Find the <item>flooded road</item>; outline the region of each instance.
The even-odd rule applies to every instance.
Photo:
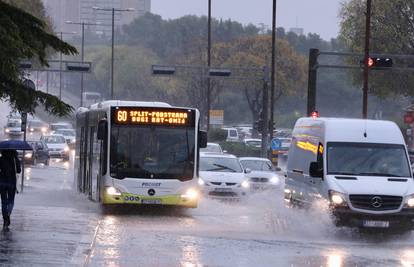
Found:
[[[12,217],[11,232],[2,234],[0,240],[0,266],[160,266],[373,266],[414,266],[414,236],[410,233],[404,235],[360,234],[356,231],[334,227],[321,207],[309,211],[284,208],[282,201],[281,191],[268,192],[254,195],[238,203],[225,203],[204,198],[197,209],[176,209],[157,207],[131,208],[102,212],[99,204],[88,201],[84,196],[79,195],[72,190],[73,180],[73,163],[53,162],[50,167],[38,166],[26,169],[25,189],[23,193],[16,196],[16,207]]]

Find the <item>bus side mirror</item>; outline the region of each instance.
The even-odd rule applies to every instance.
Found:
[[[205,131],[199,131],[198,134],[198,138],[199,148],[206,148],[207,146],[207,132]]]
[[[319,168],[319,166],[318,162],[311,162],[310,165],[309,170],[309,174],[311,177],[318,178],[323,178],[323,169]]]
[[[105,140],[107,136],[108,127],[107,120],[105,119],[101,119],[98,124],[97,139],[100,140]]]

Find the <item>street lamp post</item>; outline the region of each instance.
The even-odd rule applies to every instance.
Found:
[[[207,56],[207,63],[209,69],[211,66],[211,0],[208,0],[208,37]],[[211,97],[211,82],[210,77],[211,76],[207,77],[207,125],[207,131],[209,131],[210,123],[210,117]]]
[[[93,6],[95,7],[91,7],[95,10],[103,11],[112,12],[112,23],[111,52],[111,99],[114,99],[114,28],[115,12],[128,12],[136,10],[133,8],[120,9],[112,8],[105,8],[99,7]]]
[[[62,52],[60,52],[59,61],[60,61],[60,65],[59,80],[59,100],[63,99],[62,98],[62,59]],[[60,38],[63,42],[63,34],[76,34],[76,32],[65,32],[61,31],[57,33],[61,34],[60,35]]]
[[[276,73],[276,12],[277,0],[273,0],[272,19],[272,52],[271,73],[271,82],[270,113],[270,139],[274,138],[273,137],[274,115],[274,107],[275,95]]]
[[[85,25],[89,26],[94,25],[103,25],[100,23],[96,23],[80,22],[66,21],[67,24],[81,25],[81,33],[82,31],[81,38],[81,61],[84,62],[84,42],[85,44],[84,31]],[[84,83],[84,75],[82,71],[81,76],[81,87],[80,104],[81,108],[83,105],[83,101]]]

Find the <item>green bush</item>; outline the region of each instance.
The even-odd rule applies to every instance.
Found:
[[[261,149],[260,148],[252,147],[240,142],[220,142],[220,144],[223,150],[227,151],[227,153],[236,155],[238,157],[260,157],[261,153]]]
[[[227,138],[227,131],[222,129],[210,129],[208,133],[208,141],[211,142],[225,142]]]

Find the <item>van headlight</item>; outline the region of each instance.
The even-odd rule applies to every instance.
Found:
[[[249,188],[250,186],[249,182],[247,181],[243,181],[241,184],[242,187],[245,188]]]
[[[115,196],[120,196],[121,194],[121,193],[117,188],[113,187],[108,187],[106,188],[106,192],[108,195]]]
[[[193,200],[198,199],[199,195],[199,192],[196,190],[192,188],[191,188],[185,191],[185,193],[181,195],[181,199],[182,198],[189,200]]]
[[[406,200],[405,207],[408,208],[414,208],[414,194],[409,196],[408,196]]]
[[[334,206],[347,206],[346,199],[345,195],[342,193],[332,190],[330,190],[329,193],[329,197],[330,203]]]

